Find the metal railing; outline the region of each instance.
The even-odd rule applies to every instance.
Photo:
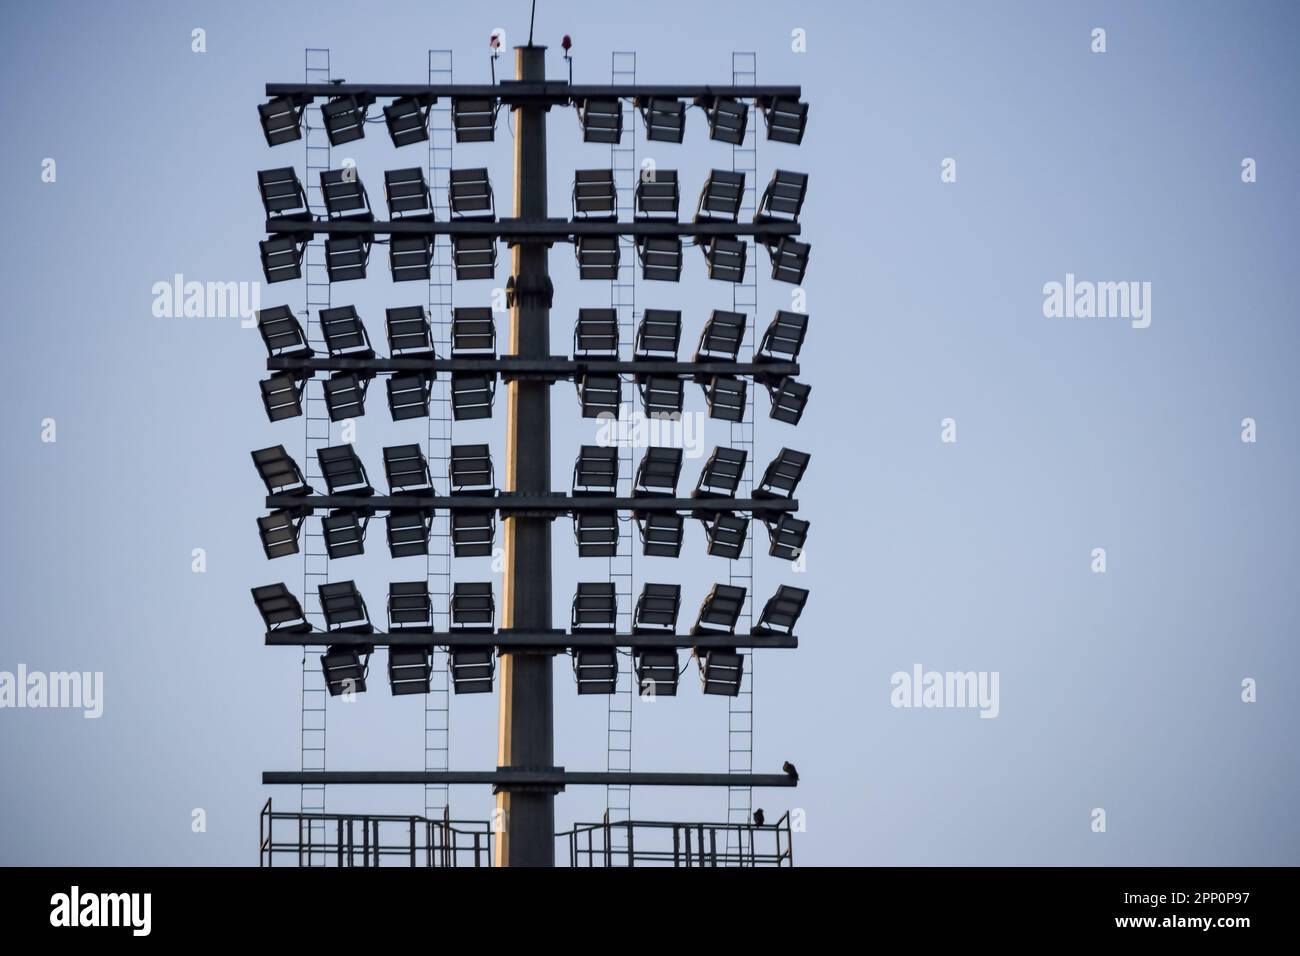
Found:
[[[760,825],[754,824],[648,821],[610,821],[607,817],[602,823],[576,824],[572,830],[556,834],[568,847],[568,865],[575,867],[619,867],[640,865],[686,867],[793,867],[791,815],[787,812],[776,823]]]
[[[490,867],[492,858],[492,833],[490,821],[455,821],[445,813],[441,821],[415,816],[275,812],[269,798],[261,810],[259,824],[259,866],[269,867],[289,857],[289,866],[319,865],[345,867],[406,866],[415,867]]]

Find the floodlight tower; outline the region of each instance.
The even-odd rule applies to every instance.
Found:
[[[502,653],[498,753],[498,766],[541,770],[553,766],[553,661],[550,653]],[[516,514],[504,519],[505,549],[503,627],[546,632],[552,628],[551,518]],[[550,381],[514,378],[508,385],[506,490],[544,495],[550,492]],[[549,323],[551,300],[547,240],[520,240],[513,245],[510,352],[523,358],[544,359],[550,355]],[[500,789],[497,794],[498,834],[495,853],[497,865],[551,866],[554,862],[554,791],[540,788],[521,790]],[[521,102],[515,106],[515,216],[524,223],[544,223],[547,218],[546,106],[540,102]],[[517,80],[545,82],[545,47],[531,44],[515,48]]]

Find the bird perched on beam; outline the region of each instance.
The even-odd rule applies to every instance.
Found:
[[[753,818],[755,825],[761,827],[764,825],[765,817],[763,809],[759,808],[754,811]]]
[[[798,772],[795,766],[789,761],[785,761],[782,766],[783,771],[792,779],[797,782],[799,778]]]

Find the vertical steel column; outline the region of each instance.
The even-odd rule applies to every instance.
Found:
[[[498,766],[539,769],[554,766],[552,655],[544,653],[514,653],[501,655]],[[551,629],[551,519],[531,516],[511,516],[504,521],[505,554],[503,628]],[[548,382],[515,380],[508,383],[506,489],[537,493],[550,491],[550,414]],[[498,866],[554,866],[554,792],[518,789],[497,793],[499,830],[495,860]],[[533,358],[549,356],[550,282],[548,272],[548,245],[545,241],[518,242],[513,249],[513,292],[511,308],[511,354]],[[536,104],[515,106],[515,216],[527,223],[547,219],[546,106]],[[545,46],[516,47],[516,77],[521,80],[545,80]]]

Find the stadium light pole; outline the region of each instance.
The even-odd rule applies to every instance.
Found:
[[[553,661],[551,653],[502,653],[497,766],[544,771],[554,764]],[[551,518],[513,515],[504,520],[503,627],[548,630],[552,627]],[[508,383],[506,490],[544,494],[550,491],[550,385],[544,380],[514,379]],[[554,866],[555,792],[545,787],[497,790],[496,861],[497,866]],[[514,356],[543,359],[549,356],[550,279],[548,262],[549,244],[544,241],[519,241],[514,245],[510,345]],[[523,221],[543,222],[547,217],[546,105],[524,102],[515,107],[514,215]],[[545,47],[531,45],[516,47],[516,78],[521,81],[545,81]]]

